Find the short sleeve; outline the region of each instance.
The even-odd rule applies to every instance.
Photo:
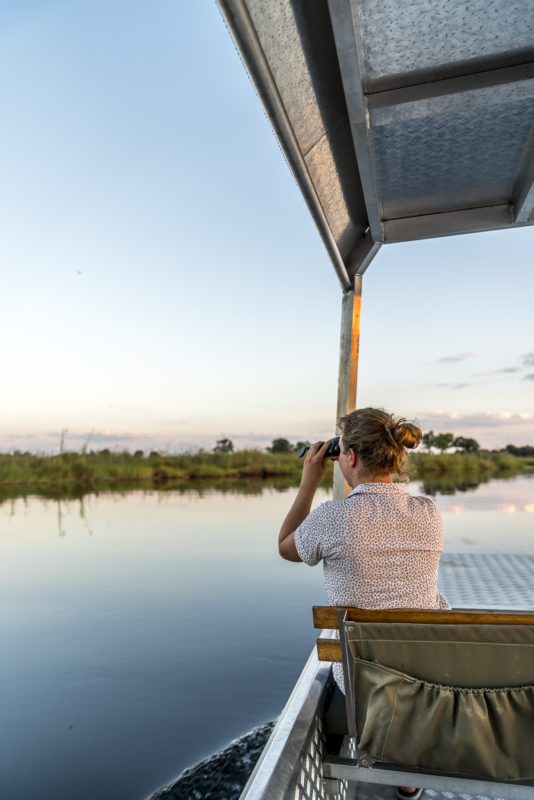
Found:
[[[441,609],[451,609],[451,607],[449,603],[443,594],[438,590],[437,595],[437,603],[436,608]]]
[[[311,566],[315,565],[324,557],[324,539],[326,531],[327,502],[320,506],[311,512],[295,531],[294,536],[295,545],[298,553],[302,561]]]
[[[428,541],[427,543],[428,549],[432,549],[442,551],[443,547],[443,525],[442,516],[436,504],[428,498],[424,497],[420,497],[419,499],[423,501],[428,516],[425,526],[427,530]]]

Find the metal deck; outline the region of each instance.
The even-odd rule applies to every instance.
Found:
[[[502,554],[466,553],[454,554],[444,553],[440,560],[439,587],[454,608],[469,607],[486,608],[513,608],[517,610],[527,610],[534,609],[534,555],[526,554]]]

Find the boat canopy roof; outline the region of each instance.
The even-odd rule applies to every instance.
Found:
[[[534,0],[312,0],[219,0],[220,6],[286,158],[317,225],[344,290],[351,288],[354,274],[363,273],[381,244],[534,224]]]

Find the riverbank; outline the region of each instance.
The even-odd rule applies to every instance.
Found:
[[[481,451],[477,453],[444,453],[437,455],[429,453],[414,453],[409,456],[408,464],[411,474],[416,478],[461,475],[477,477],[496,477],[515,474],[522,471],[534,469],[534,458],[514,456],[505,451]]]
[[[271,454],[256,450],[244,450],[233,453],[212,453],[203,451],[176,455],[153,453],[147,455],[105,450],[85,453],[67,452],[56,455],[48,455],[24,453],[0,454],[0,486],[79,486],[89,488],[99,488],[126,487],[130,485],[152,485],[157,487],[171,483],[247,479],[289,478],[299,480],[302,464],[295,454]]]
[[[56,455],[48,455],[24,453],[0,454],[0,487],[23,489],[46,487],[61,490],[124,489],[132,487],[153,487],[160,488],[188,483],[254,480],[283,479],[291,485],[299,482],[303,463],[294,453],[272,454],[257,450],[244,450],[233,453],[219,453],[201,452],[176,455],[154,453],[148,454],[104,451],[86,453],[68,452]],[[409,457],[408,466],[410,478],[426,481],[448,479],[469,484],[495,477],[512,475],[527,469],[534,469],[534,459],[517,457],[505,452],[481,451],[475,454],[458,453],[442,454],[416,453]],[[332,462],[329,462],[325,481],[332,481]]]

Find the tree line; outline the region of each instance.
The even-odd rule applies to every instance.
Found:
[[[460,436],[455,438],[454,434],[449,432],[435,434],[432,430],[423,434],[422,442],[430,453],[432,447],[438,449],[442,454],[451,448],[468,453],[476,453],[481,449],[479,444],[476,439]]]
[[[271,446],[266,448],[267,452],[275,454],[285,454],[299,451],[303,447],[309,447],[311,442],[297,442],[294,446],[290,441],[285,438],[277,438],[272,441]],[[224,453],[230,453],[234,452],[234,446],[232,441],[228,438],[217,440],[215,447],[213,448],[213,452]]]
[[[422,442],[429,453],[435,448],[442,454],[451,449],[466,453],[477,453],[482,449],[476,439],[462,436],[455,436],[452,432],[435,433],[431,430],[423,434]],[[265,449],[272,454],[287,454],[298,451],[304,446],[311,446],[309,441],[292,444],[288,439],[280,437],[272,440],[271,445]],[[521,447],[517,447],[513,445],[507,445],[503,450],[515,456],[534,456],[534,447],[526,445]],[[230,439],[224,438],[217,441],[212,451],[222,453],[230,453],[234,451],[234,444]]]

